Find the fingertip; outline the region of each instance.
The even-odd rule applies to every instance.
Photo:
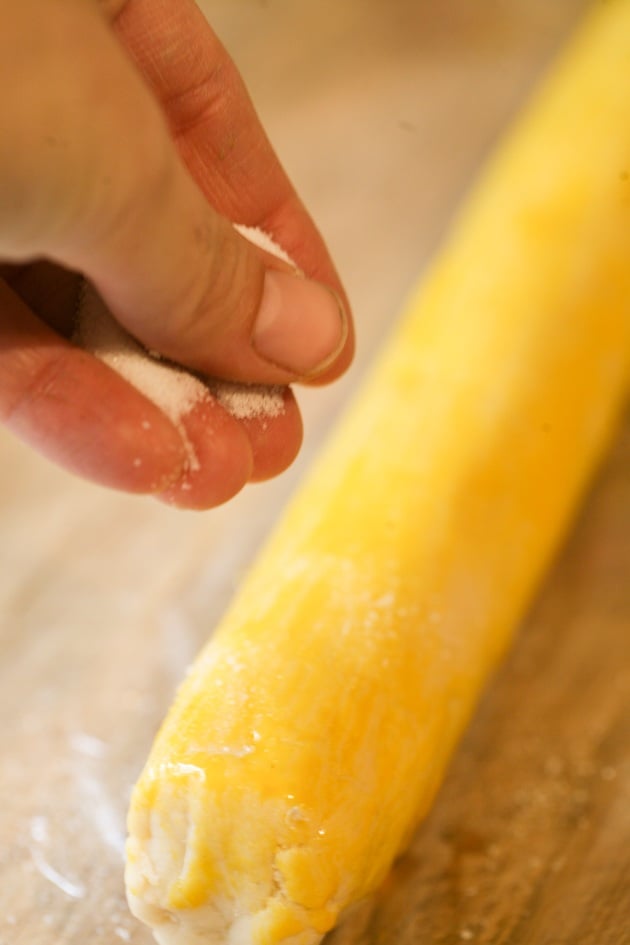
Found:
[[[265,265],[265,273],[275,269],[280,271],[279,281],[290,289],[285,293],[286,311],[278,320],[278,299],[283,294],[275,291],[276,304],[261,321],[260,309],[252,338],[255,349],[257,345],[257,334],[281,325],[280,340],[272,339],[272,347],[279,343],[280,353],[269,357],[269,363],[282,367],[288,365],[293,377],[282,379],[281,383],[296,382],[313,386],[324,385],[337,379],[349,369],[355,355],[355,329],[350,301],[322,240],[300,202],[296,197],[283,206],[283,213],[263,220],[256,226],[239,224],[234,227],[241,236],[254,245]],[[297,317],[297,326],[291,323]]]
[[[348,370],[353,362],[356,349],[356,338],[352,319],[349,315],[347,322],[347,332],[341,349],[322,371],[300,379],[298,383],[311,387],[325,386],[341,378]],[[346,306],[346,311],[350,310]]]
[[[265,273],[261,298],[250,341],[256,353],[266,363],[286,372],[293,379],[305,380],[322,376],[337,363],[346,346],[350,329],[346,308],[338,293],[326,285],[289,272],[268,268]]]
[[[249,440],[253,457],[253,468],[251,482],[261,482],[277,476],[288,468],[296,458],[303,440],[303,427],[301,415],[293,393],[289,388],[282,388],[278,395],[281,400],[282,409],[272,416],[261,415],[243,419],[242,423]]]
[[[234,497],[251,478],[254,462],[250,440],[241,425],[209,397],[197,404],[180,419],[179,426],[187,457],[186,462],[177,479],[155,495],[158,500],[169,505],[188,510],[206,510],[219,506]]]
[[[303,430],[300,412],[290,388],[268,388],[215,381],[212,388],[213,398],[199,403],[180,420],[180,431],[186,444],[189,460],[177,480],[156,495],[160,501],[180,509],[205,510],[221,505],[232,498],[249,482],[261,482],[281,473],[293,462],[301,446]]]

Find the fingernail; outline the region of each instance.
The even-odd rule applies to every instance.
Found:
[[[284,271],[269,269],[265,275],[263,293],[252,336],[252,344],[257,353],[265,360],[300,377],[309,378],[320,374],[332,364],[343,348],[348,334],[348,320],[342,302],[332,290],[321,284]]]

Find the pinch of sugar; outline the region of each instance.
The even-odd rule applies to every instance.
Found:
[[[275,386],[250,385],[209,378],[203,381],[182,367],[163,360],[143,347],[117,322],[94,287],[86,281],[80,294],[74,339],[76,343],[107,364],[161,409],[172,421],[179,431],[187,451],[190,470],[198,470],[199,463],[181,419],[210,393],[215,397],[219,404],[237,419],[274,418],[285,412],[284,388]],[[274,242],[270,236],[258,228],[235,224],[235,229],[251,242],[288,263],[293,264],[286,252]]]
[[[90,283],[85,282],[80,295],[74,339],[81,347],[108,365],[162,410],[178,429],[185,446],[190,471],[199,470],[199,462],[181,418],[191,411],[195,405],[208,395],[208,389],[198,378],[186,371],[161,360],[150,354],[115,320],[101,297]]]

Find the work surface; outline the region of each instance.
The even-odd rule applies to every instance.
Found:
[[[245,72],[272,137],[328,239],[355,303],[361,344],[356,367],[343,383],[304,398],[308,436],[296,468],[274,483],[249,489],[227,507],[208,514],[181,513],[91,487],[60,473],[3,434],[0,483],[0,945],[148,945],[152,937],[127,914],[121,885],[124,817],[129,791],[179,679],[221,614],[245,569],[388,328],[487,150],[582,5],[574,0],[316,0],[214,0],[205,7]],[[457,754],[435,808],[381,892],[333,935],[335,945],[623,945],[630,942],[630,767],[628,631],[630,626],[630,425],[626,425],[559,560]]]

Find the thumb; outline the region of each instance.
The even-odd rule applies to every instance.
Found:
[[[12,97],[1,118],[0,185],[0,255],[12,262],[43,255],[90,277],[119,321],[146,346],[196,370],[234,380],[275,384],[315,377],[332,367],[346,344],[348,326],[342,303],[332,289],[302,277],[286,264],[261,252],[235,231],[231,223],[213,211],[181,161],[159,107],[96,7],[79,0],[23,0],[0,41],[2,68],[12,76],[4,87],[14,87],[17,74],[21,95]]]

